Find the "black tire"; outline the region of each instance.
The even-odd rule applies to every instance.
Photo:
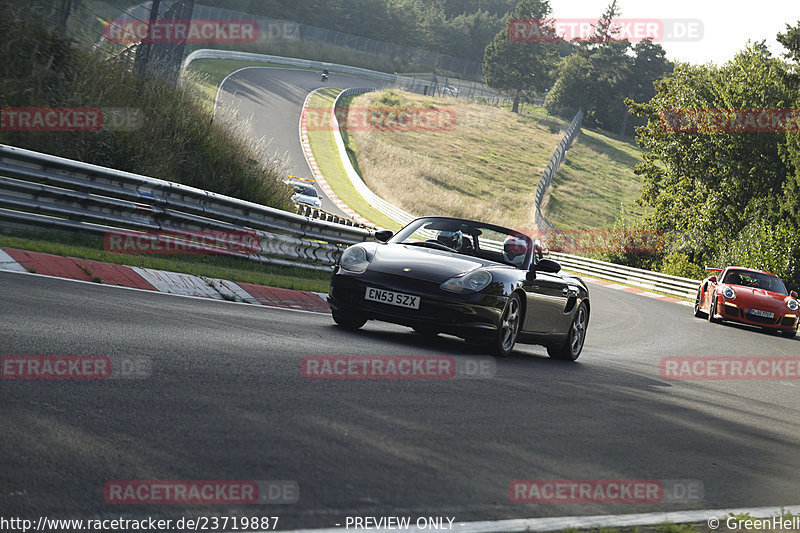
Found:
[[[699,318],[707,318],[707,313],[700,310],[701,290],[698,290],[694,307],[694,317]]]
[[[506,357],[511,354],[516,343],[522,318],[522,305],[521,300],[518,294],[514,293],[509,298],[501,316],[500,326],[497,332],[491,341],[488,347],[492,354],[499,357]]]
[[[416,333],[422,336],[432,338],[438,336],[439,331],[431,328],[421,326],[417,326],[412,328]]]
[[[707,316],[708,321],[711,323],[718,324],[722,322],[722,320],[715,317],[717,310],[717,301],[716,292],[712,293],[712,297]]]
[[[358,315],[350,316],[342,316],[340,313],[332,311],[332,316],[335,323],[339,326],[346,329],[351,330],[357,330],[365,324],[367,320],[366,318]]]
[[[574,361],[580,356],[585,341],[586,331],[588,324],[589,314],[588,309],[585,303],[582,301],[575,313],[568,335],[564,342],[559,345],[548,346],[547,349],[548,354],[551,358],[568,361]]]
[[[797,334],[798,331],[799,330],[795,329],[791,331],[783,331],[785,330],[780,331],[781,335],[787,338],[795,338]]]

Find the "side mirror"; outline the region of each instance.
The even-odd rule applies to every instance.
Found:
[[[717,277],[715,276],[711,276],[710,278],[709,276],[709,281],[712,283],[717,283]]]
[[[394,232],[388,229],[384,229],[376,232],[375,237],[378,241],[382,242],[386,242],[394,236]]]
[[[796,291],[792,290],[791,292],[790,290],[790,295],[793,299],[797,299],[798,297],[798,293]]]
[[[549,259],[541,259],[533,266],[532,270],[545,272],[552,273],[558,273],[562,269],[561,265],[557,262],[553,260]]]

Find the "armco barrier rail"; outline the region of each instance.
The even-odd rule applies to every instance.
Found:
[[[244,60],[319,70],[326,68],[333,69],[337,72],[358,76],[374,78],[393,83],[398,79],[396,75],[372,70],[320,61],[316,61],[260,54],[225,50],[201,49],[191,53],[185,58],[181,68],[181,76],[192,61],[199,59],[231,59]]]
[[[331,115],[331,125],[340,160],[351,183],[356,190],[368,203],[388,217],[404,226],[417,217],[403,210],[380,197],[370,190],[353,166],[347,154],[335,112],[339,105],[340,100],[344,97],[361,94],[372,91],[374,89],[361,88],[345,89],[339,94],[334,103]]]
[[[372,239],[374,233],[366,229],[322,221],[179,184],[4,145],[0,145],[0,220],[26,225],[102,233],[123,230],[150,232],[250,231],[257,235],[260,247],[259,253],[246,256],[252,260],[273,264],[327,270],[335,263],[343,246]]]
[[[564,160],[567,152],[575,137],[579,132],[583,118],[583,114],[582,110],[578,110],[557,148],[553,154],[538,183],[534,199],[534,223],[539,230],[555,229],[553,225],[548,221],[541,211],[541,204],[544,198],[545,193],[558,169]]]
[[[682,298],[694,299],[698,288],[700,284],[699,280],[663,274],[646,270],[634,268],[567,254],[551,252],[550,256],[561,264],[565,269],[579,273],[659,292]]]

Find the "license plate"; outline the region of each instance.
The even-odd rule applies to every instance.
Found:
[[[750,309],[749,313],[758,316],[766,318],[774,318],[774,313],[757,309]]]
[[[420,305],[420,297],[368,287],[366,290],[365,299],[371,301],[388,304],[411,309],[419,309]]]

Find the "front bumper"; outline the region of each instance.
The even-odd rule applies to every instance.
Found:
[[[438,283],[378,272],[352,273],[336,267],[332,276],[328,302],[332,311],[344,315],[356,316],[455,335],[463,338],[488,337],[496,332],[508,298],[504,296],[480,293],[464,294],[449,293],[441,289]],[[365,300],[367,286],[421,297],[419,309],[411,309]]]
[[[759,317],[746,312],[746,310],[740,307],[733,302],[726,301],[725,299],[720,299],[717,308],[718,315],[725,320],[733,321],[749,325],[764,327],[781,331],[794,331],[798,326],[798,313],[787,309],[786,312],[775,312],[774,318]]]

